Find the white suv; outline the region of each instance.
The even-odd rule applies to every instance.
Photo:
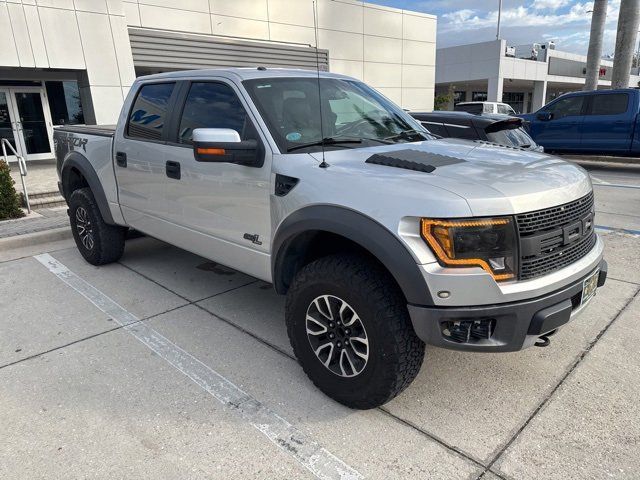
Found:
[[[517,114],[513,108],[508,104],[499,102],[477,101],[475,102],[463,102],[459,103],[454,106],[454,111],[462,111],[475,114],[486,113],[514,115]]]

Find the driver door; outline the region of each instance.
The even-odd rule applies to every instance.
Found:
[[[584,120],[584,103],[585,96],[571,96],[573,97],[562,98],[544,108],[536,114],[538,117],[532,126],[532,136],[537,143],[544,146],[546,150],[575,150],[581,148],[582,132],[582,128]],[[543,117],[548,114],[552,115],[550,119],[543,119]]]
[[[265,154],[265,142],[255,127],[256,123],[236,86],[223,79],[213,81],[208,79],[183,82],[178,102],[168,142],[165,148],[167,220],[172,223],[174,241],[183,248],[223,263],[231,264],[243,271],[260,278],[270,278],[269,248],[271,235],[270,188],[271,154]],[[195,128],[229,128],[238,132],[242,140],[256,139],[265,161],[261,167],[244,166],[236,164],[198,161],[194,155],[192,136]]]

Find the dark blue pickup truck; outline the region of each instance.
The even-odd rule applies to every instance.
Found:
[[[561,96],[543,107],[535,113],[518,115],[525,120],[531,137],[548,152],[574,152],[628,156],[640,156],[640,129],[638,125],[640,106],[640,91],[636,89],[617,89],[570,93]]]

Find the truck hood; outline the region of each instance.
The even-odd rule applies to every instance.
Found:
[[[441,139],[428,141],[371,147],[325,151],[325,159],[330,168],[345,169],[344,174],[370,175],[372,182],[385,177],[385,185],[379,187],[387,194],[402,188],[405,180],[419,181],[427,187],[431,186],[448,191],[465,199],[474,216],[485,216],[521,213],[550,207],[570,202],[589,193],[592,188],[589,174],[580,167],[546,154],[455,139]],[[374,155],[376,160],[394,157],[416,156],[425,159],[422,163],[434,168],[430,172],[413,170],[398,166],[399,161],[393,166],[366,162]],[[315,152],[311,155],[318,161],[322,160],[322,152]]]

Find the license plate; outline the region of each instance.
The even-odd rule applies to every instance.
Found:
[[[585,305],[585,304],[591,300],[595,294],[597,289],[598,280],[599,274],[599,270],[597,270],[593,273],[583,281],[583,286],[581,302],[581,306]]]

